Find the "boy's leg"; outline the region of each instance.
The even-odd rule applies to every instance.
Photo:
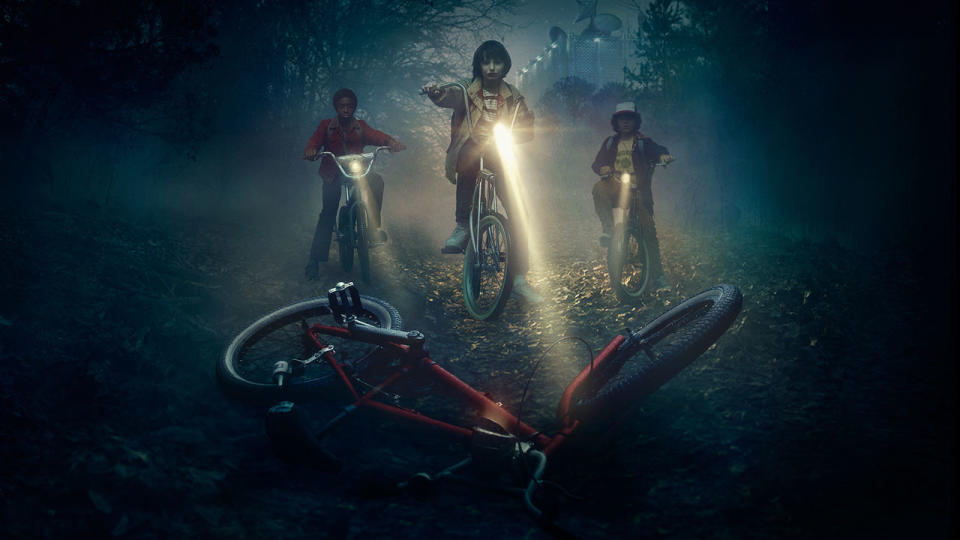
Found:
[[[471,140],[468,140],[461,149],[458,157],[456,193],[456,204],[455,217],[458,224],[465,224],[469,222],[469,215],[472,208],[473,198],[477,176],[480,170],[480,147]]]
[[[308,265],[306,271],[308,277],[313,277],[317,272],[318,262],[328,261],[332,232],[340,199],[340,177],[332,181],[323,183],[323,207],[319,215],[311,247]]]
[[[639,219],[642,229],[642,235],[647,247],[650,256],[651,268],[650,276],[651,280],[656,280],[663,274],[661,258],[658,239],[651,209],[642,206]]]
[[[468,226],[477,175],[480,169],[479,147],[471,141],[467,141],[461,149],[458,158],[456,192],[456,207],[455,212],[456,226],[443,245],[442,252],[447,253],[459,253],[465,248],[469,238]]]
[[[597,215],[601,223],[603,234],[609,234],[612,228],[613,222],[613,209],[616,205],[619,197],[619,186],[617,182],[610,180],[598,180],[594,186],[592,191],[595,208]]]
[[[377,228],[381,228],[381,218],[384,190],[384,180],[378,173],[369,173],[366,178],[369,191],[367,199],[371,218],[371,226]]]

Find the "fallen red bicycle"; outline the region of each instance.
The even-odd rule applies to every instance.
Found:
[[[482,392],[477,391],[438,365],[427,353],[424,335],[418,331],[404,331],[398,310],[382,300],[361,295],[353,284],[340,283],[323,298],[309,299],[281,308],[258,319],[232,340],[217,363],[218,378],[228,391],[239,397],[275,403],[267,417],[267,431],[278,454],[284,459],[337,472],[341,463],[322,448],[319,441],[358,409],[374,409],[396,418],[433,428],[461,441],[471,450],[468,458],[434,475],[419,473],[401,486],[413,488],[447,477],[472,464],[512,464],[524,474],[519,490],[528,511],[539,519],[544,513],[532,502],[549,458],[564,442],[586,428],[593,432],[614,427],[640,402],[673,377],[709,347],[725,332],[741,309],[741,291],[730,285],[716,285],[682,302],[639,329],[614,337],[567,386],[557,408],[558,428],[550,435],[523,422]],[[403,395],[423,391],[426,382],[434,384],[434,390],[459,401],[477,412],[477,420],[468,426],[434,418],[402,404]],[[346,405],[316,433],[311,431],[300,407],[292,403],[331,394],[330,387],[342,387]]]

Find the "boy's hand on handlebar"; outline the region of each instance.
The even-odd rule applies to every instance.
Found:
[[[431,98],[437,98],[442,94],[442,90],[438,88],[435,82],[427,85],[422,88],[422,93],[426,95]]]
[[[307,149],[304,153],[304,157],[303,159],[311,161],[316,161],[319,157],[319,153],[317,149]]]
[[[390,152],[398,152],[403,150],[407,147],[400,142],[395,140],[391,140],[388,145],[390,149]]]
[[[664,166],[674,161],[675,159],[674,157],[668,154],[664,154],[659,156],[659,164]]]

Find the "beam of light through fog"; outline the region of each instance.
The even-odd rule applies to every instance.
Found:
[[[519,169],[516,157],[513,151],[513,141],[511,133],[501,124],[497,124],[494,128],[495,141],[501,160],[503,170],[511,198],[515,201],[514,207],[518,210],[518,215],[509,217],[517,225],[514,230],[524,234],[527,242],[530,262],[531,267],[538,263],[542,262],[539,256],[539,251],[530,222],[531,222],[525,190],[521,184]]]
[[[539,231],[533,224],[545,223],[532,212],[533,205],[520,172],[519,162],[513,149],[514,144],[511,132],[500,123],[494,126],[494,136],[510,196],[515,201],[514,206],[519,215],[509,215],[510,220],[516,225],[511,229],[517,234],[525,235],[530,271],[538,269],[544,278],[538,285],[547,303],[553,301],[551,292],[556,290],[544,266],[549,263],[543,255]],[[538,315],[547,326],[554,329],[558,338],[568,335],[568,327],[557,310],[549,309],[545,307],[539,310]]]
[[[629,206],[625,204],[629,200],[631,179],[629,173],[623,173],[618,179],[620,182],[620,189],[616,206],[613,210],[614,224],[619,225],[625,223],[629,214]]]

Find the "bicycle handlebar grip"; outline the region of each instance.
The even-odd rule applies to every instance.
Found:
[[[404,331],[387,329],[371,326],[357,324],[356,321],[350,321],[347,326],[353,334],[361,338],[378,339],[413,346],[422,346],[425,339],[423,334],[418,331]]]

